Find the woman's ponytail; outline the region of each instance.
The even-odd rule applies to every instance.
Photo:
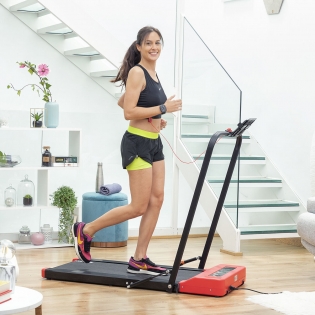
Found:
[[[141,58],[141,55],[136,46],[137,42],[138,41],[134,41],[130,47],[128,49],[124,57],[121,68],[120,68],[118,73],[115,79],[114,79],[110,82],[116,82],[121,81],[121,85],[126,85],[127,78],[129,73],[130,69],[140,62]]]
[[[115,79],[111,80],[113,83],[121,81],[121,86],[126,86],[127,77],[130,70],[133,67],[140,62],[141,59],[141,55],[137,48],[137,45],[141,46],[143,42],[151,32],[156,32],[159,36],[163,44],[163,38],[159,30],[151,26],[146,26],[139,30],[136,41],[134,41],[127,51],[124,57],[121,68],[120,68],[118,73]]]

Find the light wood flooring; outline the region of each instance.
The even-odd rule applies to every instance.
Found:
[[[209,314],[234,315],[252,314],[259,315],[275,315],[280,313],[246,301],[246,298],[257,293],[245,290],[235,291],[224,297],[220,298],[183,294],[170,294],[162,292],[137,289],[129,290],[125,288],[47,280],[41,278],[41,269],[57,266],[71,261],[75,256],[73,248],[19,250],[17,254],[20,270],[20,274],[17,284],[40,291],[44,297],[42,306],[44,315],[100,314],[161,315]],[[241,265],[246,267],[247,278],[243,287],[265,292],[292,291],[290,292],[315,291],[315,265],[313,256],[302,247],[294,246],[271,240],[246,240],[241,243],[242,256],[232,256],[219,252],[222,245],[220,237],[215,237],[211,248],[206,267],[209,268],[222,263]],[[153,239],[150,245],[149,256],[152,260],[161,264],[172,265],[177,248],[179,239],[172,238],[170,239]],[[100,249],[92,248],[93,258],[128,261],[134,251],[136,240],[129,240],[127,247],[111,249]],[[201,255],[205,238],[190,238],[187,244],[184,259]],[[198,262],[194,262],[186,266],[197,267]],[[34,314],[34,310],[19,314]]]

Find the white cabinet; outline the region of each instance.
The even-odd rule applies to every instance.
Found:
[[[65,185],[72,187],[74,190],[77,183],[76,177],[80,168],[81,134],[81,129],[45,128],[0,128],[0,151],[13,155],[20,155],[22,160],[21,164],[11,168],[0,167],[0,239],[9,239],[17,243],[19,230],[22,225],[28,225],[32,232],[39,232],[39,227],[46,223],[53,222],[54,232],[54,238],[57,238],[59,209],[50,205],[51,201],[49,195],[59,187]],[[35,196],[33,206],[27,207],[20,205],[13,207],[7,207],[4,202],[4,190],[12,184],[18,193],[18,184],[26,175],[35,184]],[[41,167],[41,162],[43,150],[42,147],[47,145],[51,147],[51,154],[54,156],[76,156],[78,159],[78,167]],[[43,245],[39,247],[66,246],[69,244],[59,244],[56,240],[51,244]],[[33,245],[17,245],[18,248],[27,248],[34,247]],[[66,181],[70,178],[74,178],[69,186]],[[76,210],[78,216],[79,214],[79,206]]]

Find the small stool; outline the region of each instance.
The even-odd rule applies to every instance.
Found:
[[[93,221],[109,211],[114,208],[128,204],[128,197],[123,193],[117,193],[107,196],[99,193],[91,192],[87,192],[82,195],[82,218],[83,222],[88,223]],[[128,221],[127,221],[105,228],[101,230],[96,233],[91,244],[92,247],[122,247],[127,245],[128,233]]]

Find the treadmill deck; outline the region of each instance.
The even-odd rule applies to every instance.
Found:
[[[133,274],[127,272],[128,263],[119,261],[99,260],[96,259],[87,264],[78,260],[52,268],[43,269],[43,277],[51,280],[55,280],[76,282],[106,285],[125,287],[129,284],[148,278],[151,275],[143,274]],[[159,276],[141,284],[135,288],[149,289],[161,291],[166,291],[169,279],[169,275],[165,276]],[[203,271],[202,269],[181,267],[177,275],[175,284],[173,291],[177,291],[178,284],[180,281],[189,279],[199,274]],[[161,266],[170,270],[172,266]]]

